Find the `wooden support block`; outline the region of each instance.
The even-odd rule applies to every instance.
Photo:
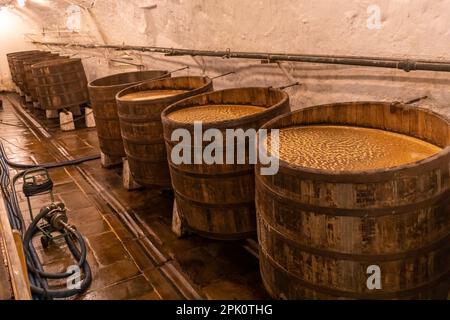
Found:
[[[180,212],[179,212],[176,200],[175,198],[173,208],[172,227],[172,231],[180,238],[190,235],[190,233],[187,225],[184,218]]]
[[[33,107],[36,109],[40,109],[40,104],[37,102],[33,102]]]
[[[18,92],[21,97],[25,97],[25,95],[21,89],[19,88],[18,87]]]
[[[62,131],[71,131],[75,130],[75,125],[73,115],[71,112],[61,112],[60,115],[60,126]]]
[[[59,112],[55,110],[46,110],[46,118],[49,119],[58,119],[59,117]]]
[[[25,95],[25,101],[28,103],[32,103],[32,97],[27,95]]]
[[[127,158],[123,158],[123,185],[126,190],[131,191],[136,190],[141,188],[141,186],[135,181],[133,177],[129,166],[129,162]]]
[[[70,108],[70,111],[73,115],[78,117],[82,115],[81,108],[80,106],[76,106],[78,107],[74,107]]]
[[[107,155],[102,152],[101,153],[101,161],[102,167],[109,169],[109,168],[122,164],[123,160],[122,157],[116,157]]]
[[[86,127],[89,128],[95,128],[96,126],[96,124],[94,114],[92,109],[90,108],[85,108],[85,113]]]

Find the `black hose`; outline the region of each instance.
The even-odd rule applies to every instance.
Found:
[[[31,261],[31,263],[35,265],[35,266],[38,270],[43,271],[43,267],[35,248],[32,244],[29,248],[29,250],[25,250],[25,246],[24,248],[24,252],[27,258],[27,260]],[[42,288],[45,293],[49,290],[48,280],[44,278],[37,274],[30,272],[31,275],[36,278],[37,284],[38,284],[40,288]],[[46,299],[52,298],[45,294],[40,294],[39,296]],[[30,288],[32,288],[31,285]]]
[[[4,169],[6,166],[5,162],[0,159],[1,167],[1,188],[2,186],[4,200],[6,205],[7,213],[11,226],[14,230],[18,230],[23,233],[24,226],[25,224],[18,208],[17,199],[8,192],[5,192],[4,186],[9,185],[9,175],[4,173],[8,171]],[[48,285],[47,281],[39,276],[29,272],[30,285],[35,286],[40,286],[44,291],[48,289]],[[35,250],[33,246],[30,251],[26,253],[26,259],[31,261],[39,270],[42,270],[42,266],[40,264],[39,259]],[[40,297],[35,295],[32,298],[37,299]]]
[[[50,163],[38,164],[20,164],[9,161],[7,157],[5,152],[3,143],[0,142],[0,151],[7,165],[12,168],[18,169],[22,169],[27,170],[25,169],[43,168],[48,169],[59,168],[69,166],[82,164],[82,163],[95,160],[100,159],[100,155],[91,156],[87,156],[79,159],[72,160],[61,162]]]
[[[71,252],[78,262],[78,266],[83,270],[84,278],[79,289],[66,290],[62,289],[57,290],[49,289],[47,279],[61,279],[69,277],[73,273],[57,274],[45,273],[42,264],[32,242],[32,238],[36,233],[37,225],[36,218],[24,236],[28,239],[24,241],[24,250],[29,270],[30,286],[34,298],[40,297],[45,299],[58,298],[68,298],[83,293],[90,285],[92,281],[92,276],[90,267],[86,259],[87,251],[86,244],[81,234],[75,230],[66,230],[65,240]],[[15,185],[19,178],[23,176],[25,172],[18,173],[11,182],[9,175],[9,167],[20,169],[32,169],[41,167],[46,169],[57,168],[80,164],[85,162],[99,159],[101,156],[91,156],[59,163],[33,164],[20,164],[14,163],[8,160],[3,144],[0,141],[0,182],[9,220],[13,229],[18,230],[23,234],[25,227],[25,223],[18,202]],[[70,235],[75,237],[79,245],[81,250],[77,248]]]
[[[51,190],[53,190],[54,185],[52,180],[50,179],[46,181],[39,185],[29,184],[24,184],[23,188],[23,192],[26,197],[31,197],[42,194],[47,192],[47,193]],[[26,171],[26,176],[31,171]]]
[[[67,298],[75,296],[80,294],[86,291],[90,286],[92,282],[92,273],[89,264],[86,262],[83,266],[83,271],[85,276],[80,286],[80,289],[66,289],[68,290],[60,289],[44,289],[40,287],[31,286],[31,292],[40,296],[49,297],[59,299]],[[73,254],[72,250],[76,250],[75,244],[70,245],[68,241],[69,248]]]
[[[58,210],[59,205],[53,205],[42,210],[38,215],[32,222],[27,230],[25,234],[24,240],[25,248],[30,245],[35,234],[39,232],[38,223],[46,217],[50,212],[54,210]],[[42,277],[50,279],[63,279],[68,277],[72,275],[72,273],[47,273],[36,269],[29,263],[27,263],[29,271],[39,274]],[[70,232],[76,237],[80,245],[81,249],[81,253],[77,266],[81,268],[86,261],[87,251],[86,245],[81,235],[78,231],[74,230]]]
[[[10,182],[8,167],[4,159],[4,156],[0,158],[0,186],[2,190],[3,197],[6,207],[6,212],[12,228],[15,230],[18,230],[23,234],[25,224],[22,216],[20,213],[20,209],[18,209],[18,204],[17,199],[15,194],[10,193],[7,189],[11,181]],[[48,289],[48,284],[46,280],[30,272],[28,272],[29,279],[32,286],[40,286],[44,291]],[[39,263],[37,255],[33,247],[31,251],[34,253],[34,257],[31,257],[29,253],[26,254],[26,259],[32,261],[37,268],[42,269]],[[39,296],[35,295],[34,294],[33,299],[39,299]]]
[[[49,163],[36,165],[32,164],[19,164],[8,161],[7,162],[8,165],[13,168],[18,169],[27,169],[40,168],[51,169],[64,167],[82,164],[82,163],[86,162],[100,159],[100,155],[97,155],[93,156],[89,156],[78,159],[61,162]]]
[[[56,290],[31,286],[31,289],[33,293],[53,298],[66,298],[83,293],[90,285],[92,281],[92,276],[90,267],[86,260],[87,252],[86,244],[80,233],[76,230],[65,228],[65,239],[69,249],[78,262],[78,267],[83,270],[84,278],[80,285],[80,289],[60,289]],[[32,252],[32,240],[35,234],[39,232],[38,223],[48,215],[52,211],[62,207],[59,205],[53,205],[44,209],[43,209],[30,225],[24,237],[24,247],[27,254]],[[35,268],[32,262],[28,260],[27,262],[28,270],[41,278],[50,279],[62,279],[67,278],[73,275],[73,273],[48,273],[39,268]],[[78,249],[70,236],[75,236],[81,250]]]
[[[92,273],[89,265],[87,261],[83,264],[82,269],[84,274],[84,278],[80,285],[80,289],[51,289],[31,286],[31,292],[40,296],[49,297],[58,299],[67,298],[78,295],[86,291],[90,286],[92,282]],[[69,249],[76,259],[80,259],[82,254],[80,253],[70,236],[66,236],[65,239],[68,245]]]

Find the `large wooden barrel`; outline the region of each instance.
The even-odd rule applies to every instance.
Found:
[[[58,59],[62,57],[58,54],[49,54],[47,55],[42,55],[31,58],[27,60],[23,61],[23,90],[26,95],[30,97],[32,102],[38,102],[37,87],[37,83],[34,78],[32,72],[32,65],[40,62]]]
[[[101,78],[93,81],[88,85],[93,110],[95,118],[100,146],[102,152],[110,157],[125,157],[125,153],[120,130],[120,125],[117,111],[116,96],[119,92],[126,88],[148,80],[163,77],[170,77],[166,71],[158,70],[146,71],[132,72],[116,74]]]
[[[428,110],[397,104],[370,102],[332,104],[304,109],[274,120],[265,125],[264,129],[280,129],[296,126],[325,125],[352,126],[379,129],[401,134],[423,140],[444,149],[435,155],[413,163],[390,168],[361,171],[331,171],[308,168],[282,161],[277,175],[263,176],[259,174],[261,166],[257,165],[257,208],[261,271],[265,286],[274,298],[301,299],[445,299],[449,291],[450,271],[450,215],[449,211],[450,193],[449,169],[450,161],[450,120]]]
[[[25,76],[26,78],[25,71],[25,64],[27,61],[31,61],[37,58],[50,56],[52,54],[49,52],[37,52],[37,53],[24,56],[20,56],[16,58],[14,58],[15,66],[15,70],[17,81],[19,88],[23,91],[21,92],[26,93],[26,87],[25,80],[26,82]]]
[[[15,84],[17,84],[17,81],[15,69],[15,60],[13,60],[17,57],[24,55],[36,54],[37,53],[41,51],[37,50],[29,50],[31,51],[27,51],[15,52],[7,54],[7,59],[11,75],[12,79]]]
[[[124,90],[117,95],[118,109],[122,135],[131,173],[136,182],[143,186],[154,186],[164,188],[171,188],[171,182],[161,120],[161,113],[165,108],[178,101],[213,90],[213,82],[207,77],[184,76],[150,81]],[[159,98],[155,97],[147,98],[143,96],[140,100],[126,99],[131,95],[142,95],[146,93],[153,94],[162,91],[170,94]]]
[[[11,58],[13,71],[16,85],[23,91],[24,89],[24,65],[23,67],[24,61],[25,61],[41,56],[45,56],[51,54],[50,52],[38,51],[34,52],[29,52],[27,53],[14,56]]]
[[[281,90],[270,88],[238,88],[218,91],[184,100],[167,108],[162,115],[165,138],[173,187],[175,191],[177,207],[180,215],[184,217],[187,224],[192,231],[204,237],[222,240],[234,240],[246,238],[256,233],[254,166],[248,159],[250,148],[255,148],[247,141],[233,146],[232,142],[227,143],[226,134],[226,129],[241,129],[246,132],[250,129],[258,130],[263,124],[280,115],[290,111],[289,96]],[[228,157],[228,152],[233,152],[234,157],[238,154],[237,150],[245,150],[246,158],[243,162],[232,164],[175,164],[171,159],[172,150],[178,143],[171,140],[172,134],[176,129],[187,129],[194,137],[194,124],[175,121],[171,119],[171,114],[189,108],[212,105],[227,106],[252,106],[264,108],[262,112],[233,120],[203,123],[203,130],[216,129],[223,133],[224,157]],[[192,150],[195,150],[195,142],[191,141]],[[203,147],[209,144],[204,142]]]
[[[46,110],[57,110],[79,106],[90,101],[87,86],[87,80],[84,68],[81,59],[57,59],[34,64],[32,67],[32,73],[37,83],[37,89],[39,98],[39,102],[42,108]]]

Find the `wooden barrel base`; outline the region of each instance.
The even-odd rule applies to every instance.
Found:
[[[146,160],[141,158],[137,160],[137,157],[128,155],[128,159],[130,166],[134,179],[139,185],[151,188],[166,189],[172,189],[172,184],[170,178],[170,174],[169,169],[167,165],[167,159],[160,160],[156,159],[151,159],[151,161]]]
[[[172,219],[172,231],[176,234],[178,238],[182,238],[190,235],[191,233],[189,230],[188,226],[186,223],[184,216],[181,215],[178,209],[177,203],[175,199],[174,201]]]
[[[191,232],[207,239],[215,240],[220,241],[239,241],[254,237],[256,236],[256,232],[237,233],[233,234],[228,234],[230,235],[224,234],[212,233],[199,230],[197,230],[187,225],[187,229]]]
[[[129,165],[129,162],[127,158],[123,159],[123,174],[122,172],[123,180],[123,185],[126,190],[131,191],[138,190],[144,188],[139,184],[137,183],[132,175]]]
[[[112,162],[118,162],[117,158],[118,159],[124,158],[126,156],[123,150],[123,144],[122,139],[114,139],[102,137],[99,136],[99,141],[100,149],[105,156],[116,159]],[[97,129],[97,134],[98,132],[98,128],[97,117],[96,119]]]
[[[102,152],[101,153],[101,161],[102,167],[107,169],[111,169],[114,167],[116,167],[123,164],[123,157],[117,157],[111,156]]]
[[[175,195],[178,205],[178,209],[185,219],[188,227],[192,232],[209,239],[230,241],[246,239],[257,234],[256,233],[255,208],[253,203],[231,204],[215,204],[196,202],[189,199],[175,191]]]
[[[294,277],[286,270],[280,266],[266,254],[260,250],[260,265],[262,278],[264,286],[269,294],[275,299],[289,300],[287,299],[310,300],[391,300],[446,300],[449,292],[449,282],[450,273],[444,274],[426,285],[409,290],[392,292],[385,292],[382,290],[376,290],[376,293],[365,294],[345,291],[322,286],[317,286]]]

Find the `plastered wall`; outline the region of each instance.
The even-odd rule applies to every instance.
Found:
[[[1,86],[5,88],[11,87],[6,73],[4,53],[30,46],[24,40],[23,34],[32,28],[36,33],[36,37],[51,40],[87,41],[112,44],[150,45],[182,48],[245,51],[378,56],[417,59],[450,60],[450,0],[272,0],[119,0],[115,1],[97,0],[90,10],[81,10],[81,36],[53,33],[39,34],[36,30],[63,28],[66,24],[68,3],[64,1],[48,1],[40,0],[38,5],[30,1],[19,15],[28,22],[24,25],[4,28],[0,31],[1,77]],[[62,52],[82,57],[90,79],[113,73],[136,69],[137,67],[117,64],[108,59],[133,59],[133,63],[143,64],[146,69],[155,68],[176,69],[184,65],[191,65],[190,74],[205,74],[213,76],[234,70],[237,74],[216,81],[216,88],[257,85],[280,86],[289,83],[294,79],[301,82],[303,86],[289,90],[294,108],[332,102],[355,100],[408,100],[425,95],[431,96],[423,104],[440,112],[450,114],[450,74],[418,71],[409,73],[398,70],[296,63],[283,63],[287,76],[277,64],[262,64],[258,61],[240,60],[227,60],[214,58],[168,57],[158,54],[120,53],[102,50],[86,50],[81,52],[67,49],[51,48]],[[71,1],[89,7],[93,1]]]

